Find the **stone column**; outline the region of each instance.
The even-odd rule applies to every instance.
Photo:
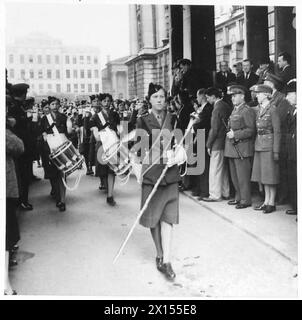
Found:
[[[158,36],[157,45],[158,47],[162,47],[163,45],[162,39],[163,40],[167,38],[166,31],[165,12],[165,6],[163,5],[158,5],[156,6],[157,10],[157,18],[156,16],[157,24],[157,32]]]
[[[136,5],[129,5],[129,14],[130,38],[130,55],[136,55],[138,51],[138,43],[137,28],[136,9]]]
[[[152,5],[142,5],[142,20],[143,24],[142,29],[143,38],[144,48],[152,48],[154,47],[154,43],[153,24],[153,20]]]
[[[191,36],[191,10],[189,5],[185,5],[184,7],[183,5],[183,58],[190,59],[191,61],[192,57]]]
[[[245,6],[245,18],[246,28],[245,46],[246,48],[244,58],[248,58],[252,60],[255,68],[259,65],[260,60],[265,57],[269,57],[268,25],[267,7],[263,6]]]

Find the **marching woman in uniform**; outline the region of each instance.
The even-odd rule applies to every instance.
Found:
[[[262,210],[266,214],[276,211],[275,203],[276,191],[276,187],[279,182],[279,167],[278,163],[280,150],[280,141],[281,137],[280,120],[276,107],[270,101],[272,90],[269,86],[260,84],[253,86],[250,90],[255,92],[259,105],[256,117],[256,125],[257,133],[255,143],[255,149],[253,167],[251,180],[260,183],[264,185],[265,195],[264,203],[259,206],[255,207],[255,210]]]
[[[101,109],[96,113],[92,117],[90,121],[91,126],[90,126],[96,141],[96,154],[97,158],[96,163],[96,171],[95,175],[100,177],[102,185],[102,181],[103,182],[107,191],[107,203],[112,206],[117,205],[113,197],[113,193],[115,178],[115,173],[110,168],[107,164],[100,163],[101,157],[101,149],[100,148],[102,144],[100,140],[99,131],[104,130],[107,126],[113,131],[117,132],[117,126],[119,123],[119,118],[118,113],[110,108],[113,99],[111,95],[107,93],[99,94],[99,100],[101,104]],[[101,122],[104,121],[104,123]]]
[[[169,168],[160,183],[158,188],[140,219],[140,224],[145,227],[150,229],[157,253],[156,262],[157,269],[165,275],[167,279],[172,280],[176,277],[171,264],[171,248],[173,225],[179,223],[179,197],[178,184],[180,180],[179,169],[177,165],[170,163]],[[153,162],[149,161],[146,165],[143,154],[145,151],[141,147],[142,169],[142,187],[141,208],[143,207],[148,197],[161,174],[165,166],[162,160],[164,159],[162,150],[163,146],[161,142],[157,145],[156,141],[160,141],[161,132],[168,130],[172,132],[177,117],[168,112],[166,104],[167,100],[167,94],[162,86],[150,83],[148,94],[149,102],[151,105],[151,112],[143,115],[137,119],[137,129],[144,129],[149,141],[149,145],[147,149],[146,157],[153,160],[159,155],[162,161]]]
[[[44,169],[45,175],[45,179],[49,179],[52,187],[51,195],[55,197],[56,201],[56,205],[61,212],[66,210],[65,200],[66,194],[66,188],[63,182],[63,173],[50,161],[49,156],[51,152],[50,148],[48,143],[50,138],[55,132],[57,130],[61,135],[66,137],[68,133],[67,124],[67,116],[64,114],[59,112],[60,102],[58,98],[52,97],[48,97],[48,104],[43,106],[44,116],[41,120],[40,124],[44,142],[43,147],[42,158],[42,162]],[[51,120],[47,118],[50,116]]]

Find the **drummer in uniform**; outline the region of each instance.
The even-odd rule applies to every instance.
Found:
[[[251,180],[260,183],[264,185],[265,197],[264,203],[256,207],[255,210],[259,210],[266,214],[276,211],[275,201],[276,195],[276,187],[280,180],[279,164],[278,163],[280,150],[281,134],[281,127],[279,114],[275,105],[271,102],[272,88],[264,84],[259,84],[250,88],[250,90],[255,92],[259,105],[256,117],[256,127],[257,133],[255,143],[255,150]]]
[[[90,127],[92,131],[96,141],[96,157],[97,155],[96,164],[96,171],[95,175],[100,177],[101,183],[103,182],[107,191],[107,203],[112,206],[116,205],[113,195],[114,184],[115,180],[115,174],[113,170],[106,164],[101,164],[98,160],[99,157],[101,157],[101,152],[98,152],[102,144],[100,139],[99,132],[108,126],[109,128],[117,133],[117,126],[119,123],[119,117],[118,113],[114,110],[110,108],[113,99],[111,95],[107,93],[101,94],[100,93],[98,97],[100,104],[99,111],[92,116],[90,122]],[[105,123],[102,123],[101,117],[104,119]],[[101,185],[99,188],[101,189]]]
[[[66,210],[65,198],[66,200],[66,188],[63,182],[63,175],[61,171],[50,161],[49,157],[51,150],[48,142],[52,135],[57,131],[62,137],[62,133],[66,137],[68,133],[67,124],[67,116],[64,114],[59,112],[60,101],[58,98],[49,96],[48,99],[48,104],[43,106],[44,115],[41,120],[40,125],[41,130],[43,137],[44,142],[43,147],[42,158],[42,162],[44,169],[45,175],[45,179],[49,179],[51,184],[52,189],[51,194],[56,200],[56,205],[61,212]],[[47,116],[51,116],[52,121],[47,118]]]
[[[157,190],[140,219],[140,224],[145,227],[150,229],[157,253],[156,262],[157,269],[165,275],[167,279],[172,280],[176,277],[171,264],[171,248],[173,225],[179,223],[179,197],[178,184],[180,180],[179,169],[176,164],[168,160],[169,168],[161,181]],[[146,113],[137,119],[137,129],[143,129],[149,142],[149,149],[152,144],[152,148],[145,154],[148,159],[164,158],[162,141],[159,146],[154,141],[161,141],[159,136],[163,129],[171,131],[175,128],[176,116],[172,116],[166,109],[167,94],[162,86],[150,83],[148,94],[149,101],[152,107],[150,113]],[[141,208],[143,207],[149,195],[152,191],[165,166],[162,162],[151,163],[153,162],[145,163],[143,146],[140,151],[143,164],[142,169],[143,174],[142,179]]]
[[[231,178],[235,189],[235,199],[228,202],[229,205],[236,205],[235,209],[242,209],[251,206],[251,186],[250,182],[252,159],[254,152],[254,139],[256,131],[255,120],[255,113],[246,103],[245,98],[248,90],[243,86],[239,85],[233,85],[228,88],[228,94],[231,95],[234,108],[230,116],[228,124],[229,130],[226,136],[224,154],[225,157],[229,158],[229,165]]]

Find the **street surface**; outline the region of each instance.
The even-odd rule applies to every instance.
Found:
[[[269,298],[297,298],[297,286],[296,267],[294,263],[243,230],[184,195],[180,194],[180,224],[174,227],[173,256],[172,264],[177,276],[174,282],[168,282],[155,266],[155,251],[149,230],[138,225],[119,259],[114,266],[112,262],[120,246],[124,240],[139,210],[140,198],[140,188],[133,177],[124,187],[117,181],[115,195],[117,206],[112,208],[106,204],[106,194],[98,189],[100,179],[84,175],[77,190],[73,192],[67,192],[66,211],[60,213],[50,195],[50,184],[46,179],[32,183],[30,191],[30,201],[34,206],[34,211],[23,211],[19,213],[21,233],[20,249],[16,256],[19,265],[11,269],[12,286],[21,295],[34,295],[128,297],[160,297],[233,298],[240,297]],[[35,174],[43,178],[43,169],[35,169]]]

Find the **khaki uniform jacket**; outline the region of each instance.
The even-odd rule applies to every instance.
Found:
[[[261,111],[260,106],[257,112],[256,121],[256,125],[257,133],[255,143],[255,151],[271,151],[275,153],[279,153],[280,151],[281,132],[280,125],[280,120],[279,115],[275,106],[271,103]]]
[[[229,139],[226,135],[225,145],[225,149],[224,153],[225,157],[236,158],[240,158],[233,144],[235,142],[237,145],[238,150],[239,150],[243,157],[252,157],[254,153],[254,143],[256,132],[256,127],[255,118],[256,120],[255,112],[245,103],[234,109],[229,119],[228,123],[228,127],[234,131],[234,139]]]
[[[137,118],[137,129],[144,129],[148,137],[146,137],[149,141],[149,150],[141,150],[141,160],[145,159],[145,151],[150,151],[147,155],[150,163],[143,163],[142,172],[143,172],[153,164],[151,159],[156,159],[161,156],[161,160],[159,161],[149,169],[143,177],[143,184],[148,184],[155,185],[165,166],[163,159],[163,151],[162,153],[163,143],[161,142],[155,143],[154,147],[152,146],[152,142],[155,142],[158,135],[161,129],[165,129],[171,132],[173,131],[175,119],[176,117],[167,112],[165,117],[163,121],[162,128],[157,119],[152,112]],[[161,181],[160,185],[165,185],[175,183],[180,180],[179,169],[177,165],[174,165],[167,170],[165,177]]]

